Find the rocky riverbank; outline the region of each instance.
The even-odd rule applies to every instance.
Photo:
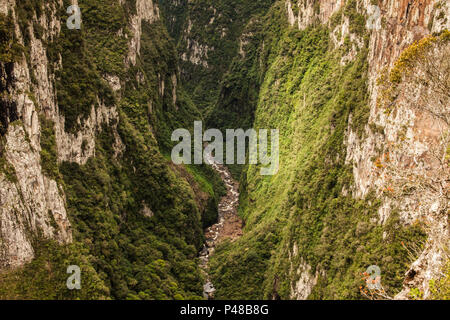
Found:
[[[200,266],[206,277],[206,281],[204,285],[203,293],[204,299],[214,299],[215,288],[208,274],[208,262],[216,247],[220,242],[226,239],[230,239],[232,241],[242,236],[243,221],[239,217],[237,213],[237,209],[239,205],[239,183],[234,180],[228,168],[223,165],[214,163],[210,160],[209,163],[213,168],[221,177],[227,189],[227,193],[220,201],[218,207],[218,222],[205,230],[205,243],[203,248],[199,255],[200,257]]]

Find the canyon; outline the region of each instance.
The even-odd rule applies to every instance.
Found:
[[[448,297],[449,261],[449,183],[450,4],[441,0],[254,0],[113,0],[0,0],[0,298],[53,299],[276,299],[436,299]],[[178,128],[194,133],[194,123],[201,121],[203,129],[279,129],[279,166],[275,175],[261,175],[262,163],[221,165],[210,161],[204,164],[172,163],[171,152],[175,144],[170,135]],[[371,265],[379,266],[384,294],[367,295],[361,274]],[[64,284],[68,265],[79,265],[84,278],[82,290],[68,291]],[[81,30],[70,30],[66,26],[69,5],[80,6]]]

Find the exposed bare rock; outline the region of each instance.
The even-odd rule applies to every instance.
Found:
[[[61,32],[61,22],[56,18],[57,2],[45,4],[48,14],[42,14],[30,28],[29,60],[24,58],[13,65],[12,74],[13,81],[8,87],[16,109],[18,121],[10,124],[4,139],[6,143],[2,152],[7,165],[15,169],[13,182],[4,174],[0,172],[0,269],[6,267],[17,267],[32,259],[34,254],[31,242],[37,235],[58,240],[62,243],[72,242],[71,226],[67,217],[64,191],[57,182],[45,176],[41,166],[40,148],[41,132],[39,114],[54,122],[55,126],[56,144],[59,161],[69,161],[84,164],[91,157],[95,155],[95,138],[103,124],[111,125],[116,140],[113,146],[117,158],[125,148],[115,128],[119,118],[116,108],[109,108],[99,103],[100,107],[96,108],[92,107],[90,116],[82,122],[79,119],[80,130],[76,133],[67,133],[64,129],[64,116],[60,114],[55,95],[55,75],[50,72],[46,49],[43,41],[50,41]],[[147,11],[154,6],[151,1],[138,1],[138,11],[139,19],[151,20],[158,16],[157,8],[152,11]],[[5,13],[11,11],[15,19],[15,0],[0,0],[0,12]],[[109,82],[113,90],[120,91],[120,83],[117,77],[111,76]],[[35,37],[33,29],[37,22],[43,29],[42,40]],[[23,36],[16,20],[16,38],[23,43]],[[61,66],[61,60],[56,67]]]
[[[121,87],[122,89],[119,77],[114,75],[105,75],[104,77],[105,79],[113,90],[114,91],[120,91]]]
[[[306,300],[311,293],[313,288],[317,284],[319,272],[312,274],[310,265],[305,262],[302,258],[298,258],[298,248],[297,243],[294,243],[292,250],[292,253],[288,250],[290,266],[289,272],[292,279],[298,279],[295,281],[291,282],[291,287],[290,293],[291,299],[298,300]],[[295,257],[299,260],[294,262]]]
[[[59,161],[75,162],[79,164],[85,164],[88,159],[95,156],[95,138],[98,132],[101,128],[103,124],[110,125],[116,133],[116,129],[118,118],[118,113],[115,107],[108,108],[103,105],[96,108],[92,105],[90,117],[82,122],[78,119],[81,129],[74,134],[65,132],[64,127],[65,120],[63,116],[58,116],[58,122],[56,126],[56,135]],[[119,135],[115,133],[117,151],[123,150],[123,143],[122,143]],[[112,125],[113,119],[114,121],[114,125]]]
[[[302,31],[316,22],[323,24],[329,24],[329,19],[342,8],[346,1],[317,1],[305,0],[300,0],[294,3],[290,0],[286,0],[286,5],[288,23],[292,26],[295,27]],[[350,33],[349,26],[349,18],[344,15],[342,20],[329,35],[336,48],[343,46],[346,38],[348,37],[351,44],[351,48],[341,60],[341,65],[344,65],[351,61],[356,57],[358,50],[362,48],[364,44],[362,38],[354,33]],[[294,5],[299,14],[296,16],[294,12]],[[364,9],[360,8],[360,12]]]
[[[14,171],[12,179],[0,173],[0,268],[19,266],[32,259],[34,255],[33,248],[31,244],[34,237],[41,236],[55,239],[62,243],[72,242],[71,226],[66,213],[64,193],[57,182],[45,176],[42,171],[40,153],[40,140],[41,136],[37,104],[42,107],[42,111],[49,114],[55,111],[53,77],[48,72],[48,63],[45,49],[42,41],[34,37],[34,32],[30,32],[30,58],[28,63],[26,59],[14,64],[13,71],[13,82],[9,89],[17,107],[18,122],[11,123],[5,136],[5,146],[2,152],[6,162]],[[41,15],[39,23],[50,28],[45,28],[44,38],[49,39],[60,31],[60,23],[52,16]],[[1,0],[0,7],[2,12],[14,11],[15,1],[9,1]],[[18,39],[24,39],[17,24],[15,32]],[[56,8],[48,5],[50,12]],[[34,85],[31,80],[32,75],[36,80]]]
[[[142,203],[143,207],[141,211],[141,214],[148,218],[152,218],[154,215],[153,211],[149,208],[145,202]]]
[[[30,145],[23,127],[18,123],[10,126],[6,139],[5,155],[9,164],[13,166],[17,181],[12,182],[7,180],[3,175],[0,179],[0,195],[1,209],[0,232],[1,236],[0,249],[0,268],[18,266],[32,259],[33,251],[31,244],[33,237],[39,234],[45,237],[56,239],[62,243],[71,242],[72,238],[71,230],[65,207],[65,201],[62,190],[58,186],[56,182],[43,175],[40,160],[39,150],[34,150]]]
[[[399,209],[403,224],[408,225],[419,219],[426,219],[428,238],[424,251],[405,276],[405,288],[396,298],[407,298],[409,289],[413,287],[421,289],[427,298],[429,291],[428,285],[430,280],[438,275],[444,259],[442,243],[448,243],[448,221],[442,210],[448,209],[448,202],[439,199],[436,195],[421,188],[418,183],[416,190],[397,196],[384,196],[386,188],[391,193],[398,193],[398,182],[401,176],[422,176],[427,180],[437,176],[449,176],[449,172],[433,160],[432,154],[438,143],[442,130],[448,129],[448,125],[417,108],[417,106],[430,107],[436,102],[429,99],[425,104],[419,99],[429,93],[413,82],[406,82],[402,87],[393,107],[395,111],[388,113],[376,103],[382,93],[377,81],[383,73],[390,69],[403,50],[414,42],[430,34],[450,27],[449,22],[433,24],[432,30],[428,29],[430,21],[437,21],[437,12],[448,11],[448,5],[442,1],[383,1],[381,8],[382,18],[385,23],[380,31],[372,31],[369,50],[370,122],[372,129],[367,126],[362,141],[349,125],[347,142],[347,162],[352,163],[355,182],[354,197],[363,197],[371,190],[375,189],[384,202],[379,211],[381,224],[386,221],[394,207]],[[373,159],[380,156],[380,150],[384,150],[384,158],[389,157],[389,165],[385,167],[376,166]],[[439,59],[447,49],[435,53],[435,59]],[[414,72],[421,74],[420,66]],[[441,9],[433,10],[439,5]]]
[[[345,143],[347,147],[347,163],[352,164],[355,185],[352,195],[357,198],[366,196],[371,190],[375,190],[383,202],[379,210],[379,223],[383,224],[389,218],[391,211],[394,207],[400,210],[403,223],[408,226],[419,219],[426,219],[428,226],[428,238],[424,251],[406,274],[404,289],[396,298],[407,298],[410,287],[423,290],[426,298],[429,293],[428,282],[437,275],[444,262],[443,244],[448,244],[449,235],[448,220],[443,212],[448,209],[448,202],[432,193],[419,188],[415,192],[395,198],[385,196],[385,191],[391,180],[391,175],[385,169],[379,170],[374,163],[374,158],[380,157],[380,150],[390,150],[391,165],[396,167],[398,172],[409,173],[406,167],[415,164],[415,174],[421,174],[431,181],[438,176],[449,176],[448,168],[439,165],[432,158],[432,154],[443,132],[448,129],[448,125],[417,109],[417,105],[423,105],[425,101],[419,101],[420,96],[429,96],[426,91],[415,83],[405,84],[395,102],[395,112],[388,114],[377,103],[380,96],[380,88],[377,84],[377,79],[390,68],[404,50],[415,42],[435,32],[439,32],[450,28],[449,7],[448,1],[423,0],[419,1],[397,0],[388,0],[379,2],[380,14],[377,18],[381,28],[366,31],[370,34],[368,62],[369,69],[370,117],[363,137],[352,131],[352,115],[350,115],[347,135]],[[316,22],[327,24],[331,16],[346,4],[346,1],[316,1],[304,0],[294,1],[286,0],[286,18],[289,24],[302,30]],[[349,32],[349,19],[344,15],[342,20],[332,31],[330,36],[335,48],[343,46],[345,37],[349,37],[353,48],[340,60],[343,65],[354,58],[363,45],[362,39]],[[300,286],[302,292],[308,292],[314,283],[306,265],[302,263],[299,267],[305,275],[296,283],[292,283],[292,295],[298,298],[307,298],[294,288]],[[367,16],[372,2],[368,0],[357,1],[357,10]],[[436,59],[442,57],[447,47],[440,52],[434,52]],[[439,103],[429,97],[428,105]],[[392,145],[401,146],[392,152]]]
[[[206,240],[203,249],[200,253],[200,267],[203,271],[206,277],[206,282],[204,285],[203,296],[207,299],[214,299],[214,294],[216,290],[208,274],[208,263],[211,256],[214,252],[217,245],[227,239],[234,241],[242,236],[243,221],[238,215],[237,209],[239,205],[239,183],[235,181],[227,167],[221,164],[215,163],[210,154],[206,161],[220,176],[226,187],[227,193],[220,201],[218,207],[218,222],[205,230],[205,238]]]
[[[196,65],[200,65],[206,68],[208,67],[208,63],[207,61],[208,57],[208,53],[210,50],[214,50],[214,48],[210,48],[206,45],[201,44],[196,41],[197,40],[189,39],[189,38],[185,41],[187,41],[187,51],[182,54],[181,59],[184,61],[190,61],[192,64]]]
[[[160,18],[159,9],[156,5],[153,4],[153,0],[137,0],[136,4],[136,8],[137,14],[131,18],[130,28],[132,35],[130,42],[129,49],[128,60],[132,65],[136,65],[137,57],[139,55],[141,47],[142,23],[144,21],[151,23],[158,20]]]
[[[339,0],[338,1],[332,0],[323,0],[318,2],[311,0],[298,0],[297,2],[289,0],[287,0],[286,4],[288,15],[288,21],[291,26],[294,26],[297,22],[297,27],[302,30],[309,26],[316,21],[319,21],[323,24],[327,23],[330,17],[341,8],[345,1]],[[296,16],[293,9],[293,6],[296,6],[298,10],[298,15]]]

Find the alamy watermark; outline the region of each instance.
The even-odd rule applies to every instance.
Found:
[[[81,10],[78,5],[72,5],[67,8],[67,13],[71,15],[69,17],[67,20],[66,24],[68,29],[72,30],[77,29],[81,29]]]
[[[369,290],[382,290],[381,281],[381,269],[376,265],[372,265],[367,268],[366,272],[365,272],[367,276],[366,280],[366,284]]]
[[[81,288],[81,270],[79,266],[75,265],[70,265],[67,269],[67,274],[71,274],[68,278],[66,282],[66,285],[69,290],[80,290]]]
[[[194,141],[192,141],[191,133],[186,129],[178,129],[173,132],[171,137],[172,141],[180,141],[172,150],[172,161],[176,164],[200,164],[205,163],[210,164],[214,163],[219,164],[246,164],[247,154],[248,150],[248,163],[254,165],[259,164],[263,165],[260,171],[261,175],[274,175],[278,172],[279,166],[279,129],[271,129],[271,138],[269,142],[267,129],[249,129],[245,131],[242,129],[227,129],[225,133],[225,145],[226,153],[224,159],[224,135],[219,129],[208,129],[203,133],[202,121],[194,121]],[[270,145],[270,156],[268,151]],[[246,143],[248,140],[248,148]]]
[[[381,270],[379,266],[375,265],[370,265],[363,274],[362,280],[366,281],[365,282],[365,286],[360,286],[360,293],[366,298],[372,300],[381,300],[379,299],[385,300],[385,299],[389,300],[393,299],[385,290],[381,282]]]

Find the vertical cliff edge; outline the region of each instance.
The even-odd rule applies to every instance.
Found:
[[[218,299],[448,299],[449,264],[450,134],[450,4],[444,0],[160,0],[0,0],[0,298],[57,299],[201,299],[205,280],[197,262],[205,239],[203,231],[217,221],[217,205],[225,189],[216,173],[206,165],[174,165],[170,159],[173,129],[192,129],[194,121],[201,120],[210,128],[280,129],[279,173],[272,176],[260,176],[261,165],[230,165],[229,170],[239,185],[239,216],[244,221],[242,236],[220,242],[208,260],[208,274]],[[66,289],[67,269],[72,264],[82,268],[82,290]],[[379,268],[383,290],[368,291],[364,274],[370,265]],[[68,28],[74,13],[67,9],[74,4],[81,10],[80,29]]]
[[[214,94],[214,99],[206,101],[209,126],[219,128],[278,128],[280,132],[280,172],[275,176],[261,177],[258,165],[232,169],[241,181],[240,215],[245,219],[243,238],[219,246],[210,261],[212,278],[219,298],[261,299],[319,299],[366,298],[364,273],[371,264],[379,267],[385,292],[374,298],[425,298],[445,296],[439,283],[448,283],[449,231],[448,227],[449,173],[448,160],[449,72],[449,4],[445,1],[335,1],[289,0],[285,1],[173,1],[164,6],[165,21],[178,43],[183,81],[192,86],[196,100],[207,92]],[[219,80],[205,90],[195,79],[208,77],[211,72]],[[253,9],[241,17],[240,5]],[[216,72],[226,69],[223,75]]]
[[[203,243],[203,227],[214,222],[218,200],[215,184],[220,185],[220,180],[208,167],[190,168],[173,165],[170,160],[170,132],[179,127],[190,128],[201,116],[183,89],[178,86],[179,73],[176,51],[161,20],[158,5],[151,0],[22,1],[0,0],[0,101],[1,105],[0,182],[0,298],[95,298],[174,299],[201,297],[203,280],[196,262],[197,253]],[[77,265],[82,269],[83,285],[81,290],[69,291],[66,286],[67,267]],[[81,13],[80,29],[68,28],[73,11],[67,9],[72,5],[79,6]]]

